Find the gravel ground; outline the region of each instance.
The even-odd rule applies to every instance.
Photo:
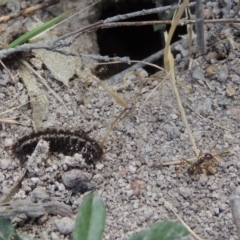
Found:
[[[216,38],[212,31],[215,25],[207,25],[207,42],[214,41],[217,45],[208,49],[207,60],[200,57],[193,61],[190,70],[186,70],[188,56],[186,51],[187,47],[183,45],[176,59],[176,77],[179,82],[178,89],[198,148],[205,153],[231,148],[227,155],[218,158],[219,164],[216,175],[207,176],[203,174],[192,177],[188,176],[186,166],[181,166],[177,170],[175,165],[161,166],[165,163],[194,157],[195,155],[170,85],[169,80],[152,92],[160,81],[160,77],[145,83],[140,95],[141,83],[134,83],[137,79],[133,74],[128,77],[126,87],[121,83],[114,86],[130,107],[110,134],[105,144],[102,162],[98,163],[95,168],[86,165],[78,152],[73,156],[49,152],[47,141],[40,141],[37,148],[29,159],[27,166],[23,166],[8,148],[21,137],[33,132],[31,106],[27,104],[2,116],[6,117],[19,116],[20,125],[1,123],[0,142],[0,193],[5,196],[11,187],[17,180],[24,169],[29,170],[18,192],[13,196],[12,200],[24,199],[28,197],[56,199],[65,204],[67,213],[45,215],[34,220],[23,214],[13,217],[12,221],[17,227],[18,232],[43,239],[70,239],[76,212],[86,194],[69,190],[66,184],[68,171],[78,179],[80,174],[92,186],[98,187],[95,191],[103,198],[107,209],[107,218],[104,239],[125,239],[129,236],[158,221],[177,219],[167,203],[171,206],[193,231],[204,239],[237,239],[235,227],[229,205],[229,198],[239,184],[239,156],[240,152],[239,141],[240,137],[239,124],[240,117],[239,90],[240,79],[237,38],[229,40],[228,36],[233,36],[238,30],[231,26],[225,26]],[[89,136],[99,142],[102,140],[110,124],[122,109],[95,81],[90,82],[78,77],[71,80],[67,88],[54,79],[48,83],[67,105],[67,110],[52,95],[48,95],[50,110],[44,128],[54,128],[75,131],[79,129],[89,132]],[[1,106],[0,112],[16,107],[28,100],[28,93],[22,81],[17,78],[18,103],[14,84],[10,81],[1,86],[0,91]],[[80,47],[87,53],[98,52],[94,34],[85,36],[83,41],[74,46],[77,51]],[[214,2],[209,2],[206,9],[216,16],[219,5]],[[52,78],[47,69],[38,69],[48,80]],[[148,77],[144,69],[138,69],[143,79]],[[72,30],[77,26],[69,24],[68,28]],[[81,24],[86,25],[89,21],[85,19]],[[13,74],[17,73],[14,65]],[[88,79],[95,78],[88,74]],[[151,92],[151,97],[146,100]]]

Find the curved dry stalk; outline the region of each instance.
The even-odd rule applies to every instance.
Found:
[[[176,86],[176,82],[174,68],[174,59],[170,49],[170,44],[173,34],[182,15],[189,2],[188,0],[184,0],[183,4],[181,6],[175,16],[171,27],[169,31],[169,36],[166,31],[164,34],[166,44],[165,48],[164,57],[164,65],[166,70],[170,73],[170,77],[172,88],[173,91],[177,101],[179,109],[181,113],[182,118],[187,130],[196,155],[197,156],[199,155],[199,151],[196,145],[196,143],[186,117],[186,114],[182,104],[181,98],[179,94],[178,90]]]

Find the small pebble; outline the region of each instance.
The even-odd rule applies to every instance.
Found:
[[[76,169],[73,169],[69,171],[64,173],[62,176],[62,181],[64,185],[68,188],[74,189],[74,191],[82,193],[92,189],[89,189],[87,188],[91,186],[88,184],[92,176],[92,174]]]
[[[206,98],[203,103],[203,108],[210,111],[212,110],[212,99],[210,98]]]
[[[217,70],[217,80],[220,82],[224,82],[226,79],[227,81],[228,75],[229,74],[228,67],[225,65],[223,65],[219,70],[218,72]]]
[[[69,102],[70,101],[70,97],[69,94],[65,94],[63,97],[63,98],[65,102]]]
[[[61,234],[66,235],[71,233],[72,231],[73,233],[74,225],[75,223],[73,222],[75,221],[68,217],[63,217],[62,219],[58,219],[54,221],[55,229],[61,233]]]
[[[95,166],[97,170],[102,170],[104,166],[102,163],[97,163]]]
[[[180,194],[185,198],[188,198],[192,193],[190,188],[180,187],[179,190]]]
[[[9,159],[0,159],[0,169],[5,170],[11,165],[11,160]]]
[[[2,183],[5,179],[5,177],[3,173],[1,171],[0,174],[0,182]]]
[[[136,167],[132,165],[129,165],[129,172],[133,174],[136,172]]]
[[[4,147],[9,147],[13,146],[14,142],[15,141],[11,138],[6,138],[4,142]]]
[[[51,240],[59,240],[59,236],[54,232],[52,232],[51,235]]]

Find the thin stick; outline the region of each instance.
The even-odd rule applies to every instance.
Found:
[[[14,13],[4,16],[0,17],[0,23],[3,23],[8,21],[12,19],[14,19],[20,16],[26,15],[43,8],[45,8],[52,5],[56,4],[60,1],[58,0],[50,0],[52,1],[47,1],[41,4],[31,7],[28,8],[19,12]]]
[[[195,21],[195,25],[197,38],[196,38],[198,50],[200,53],[200,55],[203,55],[205,52],[205,47],[204,30],[204,22],[203,11],[202,0],[196,0],[195,12],[196,17]]]
[[[133,71],[137,69],[145,66],[146,65],[152,63],[150,62],[154,62],[163,56],[164,54],[165,49],[163,49],[159,51],[142,60],[143,61],[138,61],[138,63],[132,66],[117,74],[106,80],[107,83],[112,84],[116,84],[123,79],[124,75],[128,73],[129,71]],[[171,49],[174,49],[177,45],[182,44],[188,41],[186,40],[188,39],[182,39],[178,41],[171,45]],[[158,67],[159,69],[159,66]]]
[[[19,188],[21,183],[25,177],[27,170],[25,169],[20,175],[19,179],[17,180],[10,189],[8,193],[0,199],[0,202],[1,204],[9,201],[13,195],[17,192]]]

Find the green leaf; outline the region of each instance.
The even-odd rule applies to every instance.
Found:
[[[95,194],[91,194],[86,197],[83,202],[77,217],[75,229],[74,234],[74,240],[101,240],[102,238],[105,223],[106,213],[105,207],[103,202],[101,198],[97,195]]]
[[[21,36],[15,40],[6,47],[7,49],[15,47],[27,41],[33,37],[34,37],[39,34],[51,27],[64,19],[71,11],[66,11],[68,12],[64,13],[57,17],[35,28]]]
[[[15,231],[10,220],[11,219],[3,218],[5,217],[0,217],[0,240],[22,240],[22,238],[16,233],[15,232]]]
[[[148,228],[133,236],[128,239],[130,240],[189,240],[188,233],[188,231],[184,226],[177,223],[168,221],[163,221],[165,222],[158,223],[149,228]]]

